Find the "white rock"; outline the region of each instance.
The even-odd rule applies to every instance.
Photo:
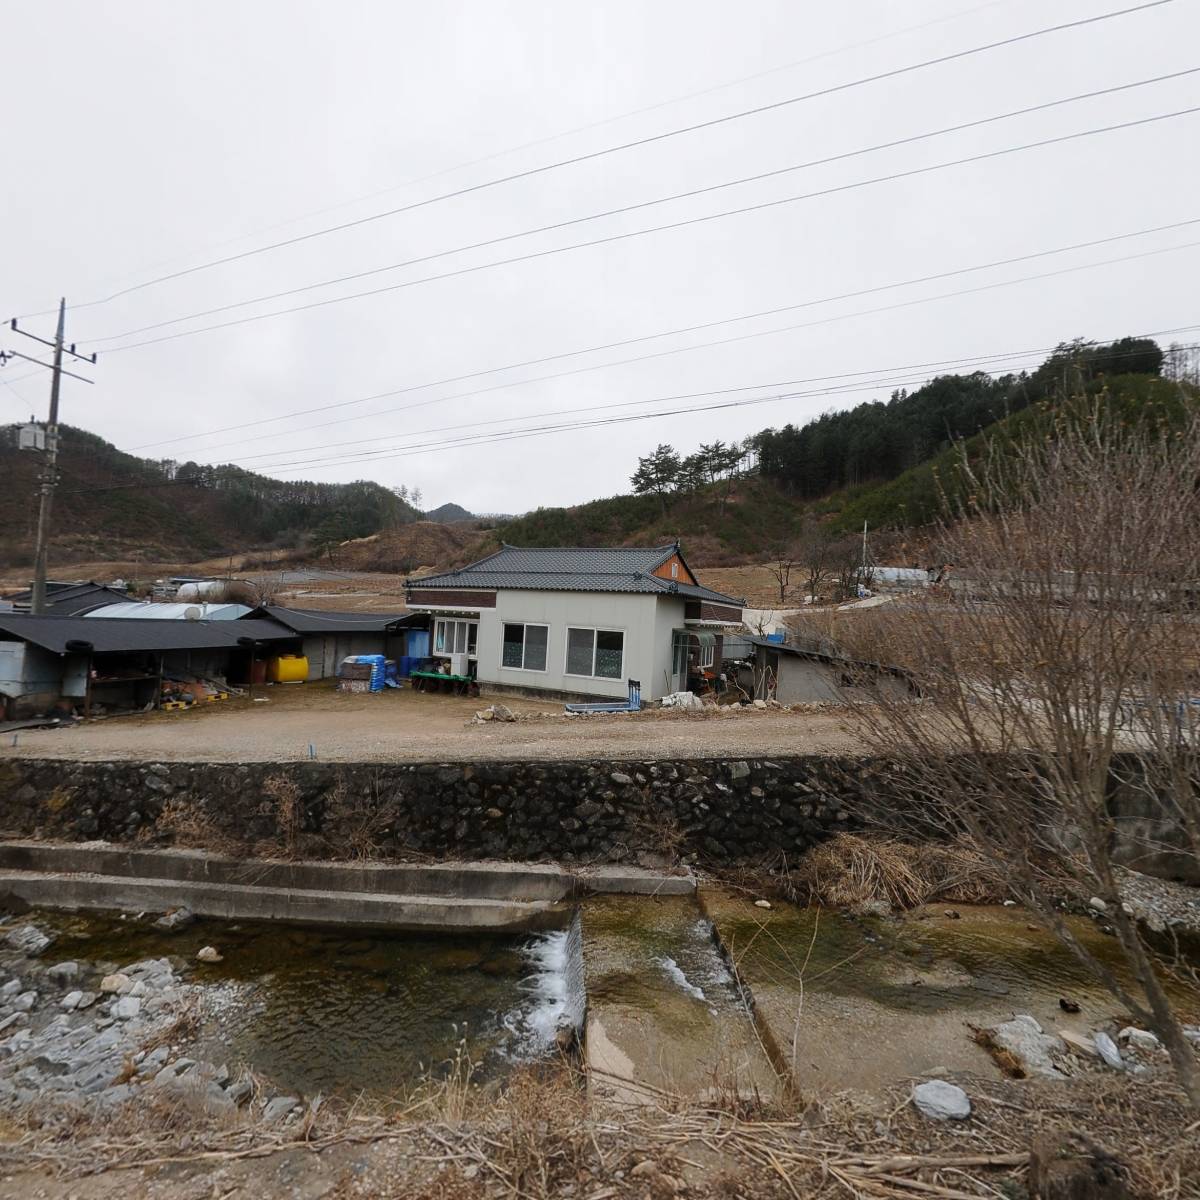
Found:
[[[1070,1049],[1078,1053],[1092,1057],[1098,1057],[1098,1052],[1092,1040],[1084,1035],[1068,1030],[1059,1029],[1058,1034]]]
[[[1103,914],[1107,912],[1108,908],[1107,904],[1100,898],[1094,896],[1088,900],[1087,907],[1095,912]]]
[[[111,1011],[113,1016],[119,1020],[129,1020],[138,1015],[141,1007],[141,1000],[133,996],[122,996],[114,1003]]]
[[[132,986],[132,982],[124,973],[115,973],[102,978],[99,989],[103,993],[123,995],[128,992]]]
[[[38,997],[38,993],[32,990],[28,990],[18,995],[15,999],[11,1001],[11,1006],[15,1011],[22,1012],[28,1012],[33,1008],[37,1001]]]
[[[66,1011],[71,1011],[77,1008],[80,1001],[83,997],[83,992],[79,990],[75,990],[70,992],[59,1002],[59,1006]]]
[[[1130,1026],[1121,1029],[1118,1035],[1118,1041],[1127,1043],[1137,1049],[1149,1052],[1158,1050],[1161,1045],[1160,1040],[1153,1032]]]
[[[1018,1060],[1027,1073],[1052,1077],[1061,1077],[1062,1073],[1055,1064],[1055,1057],[1065,1053],[1066,1046],[1062,1039],[1054,1035],[1044,1033],[1039,1023],[1029,1014],[1021,1014],[989,1031],[993,1042],[997,1047],[1006,1050]]]
[[[1194,1045],[1200,1046],[1200,1026],[1186,1025],[1182,1027],[1183,1036]]]
[[[223,961],[223,957],[213,946],[204,946],[197,952],[196,957],[198,961],[208,963],[218,963]]]
[[[936,1079],[917,1085],[913,1091],[912,1098],[915,1105],[924,1116],[936,1120],[965,1119],[971,1115],[971,1105],[968,1097],[963,1089],[944,1080]]]
[[[761,899],[754,901],[755,906],[764,909],[770,909],[772,906],[770,902],[764,899]]]
[[[1110,1035],[1103,1031],[1099,1031],[1094,1034],[1093,1039],[1097,1052],[1106,1065],[1117,1070],[1122,1070],[1126,1067],[1118,1048]]]

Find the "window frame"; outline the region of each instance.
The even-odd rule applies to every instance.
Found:
[[[599,680],[609,682],[621,682],[626,678],[625,661],[627,631],[623,628],[579,626],[566,625],[564,639],[563,677]],[[603,633],[616,634],[622,637],[620,672],[615,676],[596,674],[596,661],[598,650],[598,636]],[[569,670],[570,637],[571,631],[583,631],[592,633],[592,672],[585,675]]]
[[[449,658],[456,654],[465,652],[470,660],[477,660],[478,638],[478,629],[479,621],[476,619],[435,616],[431,650],[431,657],[442,657]],[[460,624],[466,627],[464,638],[465,651],[457,651],[453,648],[457,638],[457,628]],[[445,636],[442,641],[442,649],[438,645],[439,630],[450,633],[450,647],[446,648]],[[475,650],[471,650],[472,634],[472,627],[474,627]]]
[[[701,669],[713,668],[715,664],[715,642],[705,645],[703,644],[699,646],[699,651],[698,664]]]
[[[544,622],[530,622],[510,620],[502,620],[499,653],[499,669],[507,671],[517,671],[544,674],[548,673],[550,656],[549,624]],[[545,664],[542,668],[530,667],[524,665],[526,654],[526,635],[525,631],[530,628],[539,628],[546,631],[545,650]],[[506,641],[505,632],[508,626],[520,626],[522,630],[522,666],[515,666],[505,663],[504,656]]]

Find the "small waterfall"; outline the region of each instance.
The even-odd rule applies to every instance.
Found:
[[[577,910],[567,928],[538,935],[522,951],[534,970],[522,980],[521,987],[528,997],[527,1001],[506,1016],[504,1023],[516,1036],[516,1050],[519,1057],[539,1057],[554,1048],[560,1030],[569,1029],[577,1035],[582,1032],[587,1002],[584,978],[582,924],[580,915]]]

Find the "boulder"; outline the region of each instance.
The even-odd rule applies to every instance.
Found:
[[[281,1121],[298,1105],[298,1099],[293,1096],[275,1096],[266,1103],[263,1112],[263,1121],[269,1124]]]
[[[59,1003],[60,1008],[66,1011],[72,1011],[77,1008],[80,1001],[83,997],[83,991],[75,990],[68,993]]]
[[[129,995],[120,997],[114,1004],[111,1011],[113,1016],[119,1020],[130,1020],[139,1014],[141,1007],[141,1000],[134,996]]]
[[[73,981],[77,978],[80,972],[79,964],[74,961],[64,961],[48,968],[45,973],[47,977],[56,983],[64,985]]]
[[[48,949],[53,942],[53,938],[44,933],[36,927],[30,924],[25,924],[17,927],[9,932],[5,938],[6,943],[13,948],[30,957],[38,957]]]
[[[944,1080],[936,1079],[917,1085],[913,1090],[912,1099],[915,1106],[925,1117],[935,1120],[960,1120],[968,1118],[971,1114],[971,1106],[969,1098],[963,1089]]]
[[[127,993],[132,987],[132,981],[124,973],[113,973],[102,978],[99,989],[101,993],[123,995]]]
[[[988,1031],[988,1037],[992,1046],[1010,1055],[1020,1069],[1026,1074],[1060,1078],[1063,1073],[1056,1064],[1056,1059],[1066,1053],[1066,1046],[1062,1039],[1055,1035],[1045,1033],[1039,1023],[1030,1015],[1022,1013]]]
[[[1093,1039],[1097,1053],[1107,1066],[1116,1070],[1123,1070],[1126,1064],[1122,1058],[1119,1050],[1112,1038],[1107,1032],[1099,1031],[1094,1034]]]
[[[186,929],[195,922],[195,914],[185,906],[180,906],[169,911],[155,921],[153,926],[157,929],[168,932],[176,932]]]
[[[205,946],[200,949],[195,956],[197,960],[204,963],[219,963],[223,961],[223,957],[216,948],[209,946]]]
[[[1162,1045],[1155,1033],[1130,1026],[1128,1026],[1120,1030],[1117,1041],[1125,1043],[1138,1050],[1149,1052],[1157,1051]]]

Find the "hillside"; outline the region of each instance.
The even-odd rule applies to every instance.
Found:
[[[455,503],[446,503],[423,514],[425,520],[440,523],[450,523],[470,521],[475,519],[473,514],[461,506]]]
[[[363,538],[348,541],[327,550],[325,559],[336,568],[410,575],[419,572],[423,568],[442,567],[472,560],[490,551],[492,546],[485,536],[466,524],[446,524],[426,519],[381,531]]]
[[[275,480],[234,467],[154,461],[127,454],[92,433],[65,425],[60,429],[60,481],[54,504],[52,559],[72,561],[133,558],[143,561],[188,561],[260,548],[319,548],[417,519],[417,512],[387,489],[371,482],[335,484]],[[0,429],[0,475],[6,485],[0,492],[0,566],[16,566],[31,562],[37,512],[36,481],[42,456],[17,450],[12,426]]]
[[[525,545],[648,544],[679,538],[695,566],[717,567],[764,561],[796,538],[808,523],[817,522],[831,534],[852,535],[867,522],[873,531],[895,534],[876,549],[905,553],[921,540],[918,531],[938,514],[944,492],[952,492],[959,453],[977,454],[986,434],[1020,438],[1037,424],[1065,382],[1074,391],[1105,392],[1132,414],[1165,411],[1188,390],[1159,377],[1164,355],[1152,341],[1127,339],[1105,346],[1076,343],[1060,348],[1034,373],[994,378],[983,373],[939,377],[912,393],[896,392],[888,403],[872,402],[820,417],[807,425],[764,430],[739,447],[714,443],[683,459],[665,445],[640,458],[633,482],[643,494],[618,496],[568,508],[540,509],[497,527],[493,540]]]

